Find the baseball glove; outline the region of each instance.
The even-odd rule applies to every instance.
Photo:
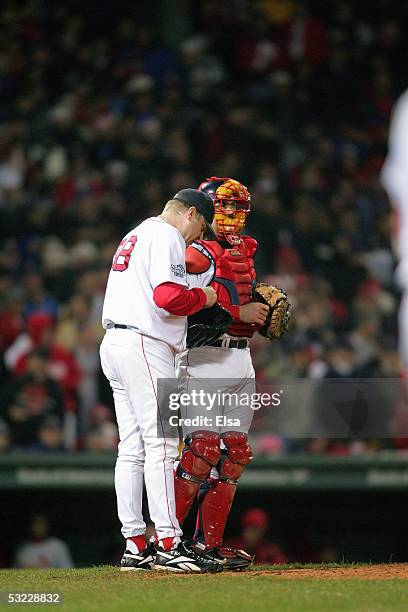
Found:
[[[232,321],[232,316],[227,310],[216,303],[212,307],[203,309],[193,315],[188,317],[188,326],[186,343],[188,348],[192,348],[210,344],[218,339],[222,334],[226,332]]]
[[[261,302],[269,306],[269,312],[263,326],[258,330],[260,334],[271,340],[281,337],[287,330],[291,314],[290,307],[286,292],[282,289],[274,286],[270,286],[264,283],[257,283],[254,294],[255,301]]]

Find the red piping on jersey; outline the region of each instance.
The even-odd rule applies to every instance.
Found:
[[[166,282],[157,286],[154,290],[153,295],[153,299],[156,305],[173,315],[182,316],[192,315],[200,310],[205,306],[206,300],[206,296],[203,290],[199,288],[188,289],[176,283]]]

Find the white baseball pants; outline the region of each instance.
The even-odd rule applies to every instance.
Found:
[[[211,394],[224,393],[237,394],[240,398],[244,395],[249,396],[255,392],[255,374],[249,348],[243,349],[203,346],[189,349],[176,356],[176,369],[181,392],[191,393],[193,389],[202,390]],[[216,407],[216,412],[225,416],[227,420],[237,418],[237,425],[232,425],[228,422],[218,427],[214,427],[214,421],[207,429],[221,433],[228,431],[240,431],[248,433],[253,417],[253,411],[246,402],[236,406],[223,405]],[[192,406],[180,407],[181,418],[199,415],[208,415],[210,422],[212,413],[207,411],[201,407],[196,412]],[[183,425],[183,437],[198,429],[206,429],[206,426]]]
[[[159,540],[170,537],[180,538],[182,532],[176,518],[174,488],[174,462],[178,456],[178,439],[158,437],[157,426],[157,381],[161,378],[175,378],[174,353],[167,343],[141,335],[132,329],[107,329],[100,350],[102,368],[112,387],[120,440],[115,471],[115,484],[119,518],[122,524],[122,533],[125,538],[144,534],[146,526],[142,513],[143,475],[145,479],[150,516],[155,526],[156,532]]]

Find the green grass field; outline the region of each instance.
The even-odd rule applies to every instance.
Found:
[[[319,578],[318,571],[324,566],[314,567],[314,577],[294,579],[276,573],[277,568],[261,567],[242,573],[227,573],[203,576],[145,573],[120,572],[116,567],[104,566],[86,569],[64,570],[0,570],[0,591],[62,593],[63,603],[59,606],[35,604],[1,605],[0,609],[21,609],[79,611],[86,610],[105,611],[197,612],[206,611],[222,612],[283,611],[328,611],[336,610],[359,611],[408,611],[408,580],[398,579],[379,580]],[[270,573],[261,573],[271,568],[276,571]]]

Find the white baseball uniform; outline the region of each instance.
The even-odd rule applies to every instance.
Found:
[[[403,292],[399,315],[399,340],[401,357],[404,365],[408,370],[408,89],[398,100],[392,115],[389,134],[389,148],[387,157],[381,173],[381,180],[388,193],[393,210],[394,221],[393,226],[393,246],[400,261],[396,271],[396,279]]]
[[[146,220],[127,234],[120,244],[114,258],[107,285],[102,318],[106,333],[100,348],[102,368],[112,387],[120,440],[115,471],[115,483],[119,518],[122,524],[122,535],[127,538],[142,534],[146,531],[142,513],[143,474],[145,479],[150,514],[159,540],[170,537],[177,543],[182,533],[175,515],[173,468],[178,454],[178,438],[159,437],[157,429],[157,384],[159,378],[175,378],[175,355],[185,347],[187,317],[175,316],[156,306],[153,300],[153,290],[162,283],[169,282],[187,286],[185,266],[185,241],[177,229],[156,216]],[[114,324],[127,325],[127,329],[115,328]]]

